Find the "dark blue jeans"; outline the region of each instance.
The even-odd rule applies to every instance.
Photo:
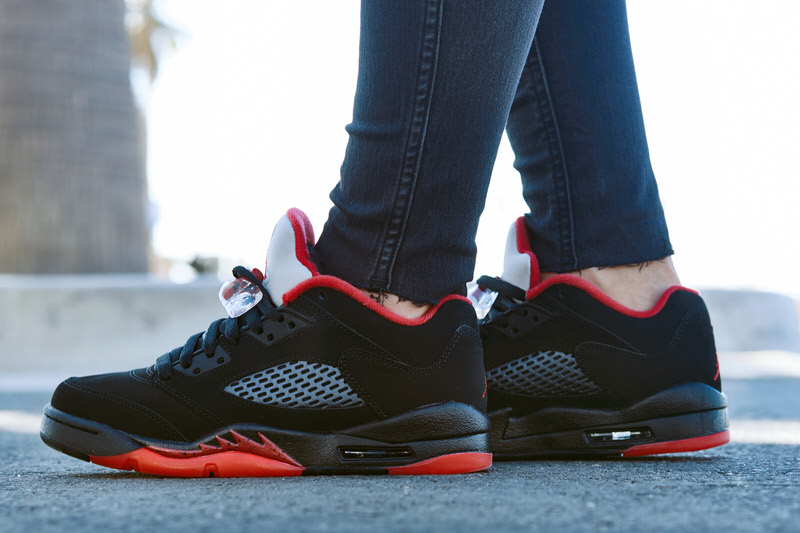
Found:
[[[350,136],[339,182],[330,195],[334,204],[314,252],[322,271],[339,277],[359,287],[388,292],[417,301],[435,302],[448,293],[461,292],[473,275],[476,250],[475,237],[500,139],[507,128],[522,179],[524,197],[532,212],[525,216],[542,271],[562,272],[591,267],[636,263],[665,257],[672,252],[648,152],[629,40],[624,0],[552,0],[543,7],[543,0],[363,0],[358,82],[352,123],[346,128]]]

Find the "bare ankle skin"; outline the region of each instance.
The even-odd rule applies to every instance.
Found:
[[[388,310],[405,318],[417,318],[425,314],[432,306],[431,304],[420,303],[409,300],[390,293],[370,291],[363,289],[358,289],[363,293],[380,305]]]
[[[604,293],[624,306],[639,311],[651,310],[665,290],[674,285],[680,285],[680,281],[670,256],[658,260],[635,264],[604,267],[594,267],[572,272],[566,274],[578,276],[593,284]],[[557,274],[553,272],[542,272],[542,281]]]

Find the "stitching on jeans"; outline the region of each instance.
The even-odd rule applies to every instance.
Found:
[[[375,268],[370,280],[370,288],[386,290],[391,287],[393,270],[408,220],[421,161],[428,123],[437,67],[442,23],[443,0],[427,0],[425,8],[422,37],[411,121],[393,203],[390,220],[387,225]]]
[[[564,216],[559,216],[559,243],[561,256],[572,255],[572,264],[566,264],[564,260],[560,258],[559,265],[563,268],[574,270],[578,268],[578,261],[575,249],[574,234],[574,223],[569,185],[569,176],[566,164],[560,130],[548,84],[547,78],[540,51],[538,41],[534,39],[527,63],[533,73],[537,73],[538,77],[534,77],[530,85],[536,92],[541,114],[549,139],[549,151],[553,161],[552,165],[556,179],[560,176],[562,180],[562,187],[556,186],[556,194],[559,199],[559,204],[566,208],[569,229],[565,231]],[[547,101],[547,106],[543,105],[543,100]],[[561,213],[565,212],[562,207]],[[556,143],[552,143],[555,138]],[[560,167],[560,172],[556,170]]]

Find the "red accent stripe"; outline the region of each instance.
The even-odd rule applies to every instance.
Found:
[[[540,280],[540,271],[537,258],[533,252],[527,227],[524,221],[524,217],[520,216],[516,221],[516,235],[517,249],[519,253],[528,255],[530,260],[530,278],[528,287],[531,288],[537,285]]]
[[[644,444],[632,447],[622,452],[623,457],[635,457],[671,453],[689,452],[701,450],[723,445],[730,441],[729,429],[724,431],[700,437],[657,443]]]
[[[386,309],[378,304],[352,285],[336,277],[325,275],[316,275],[298,284],[298,285],[283,295],[283,304],[287,305],[296,299],[305,292],[314,287],[326,287],[344,294],[391,321],[404,326],[416,326],[427,322],[438,310],[444,303],[453,300],[460,300],[470,303],[468,299],[459,295],[449,295],[443,299],[419,318],[411,319],[400,316]]]
[[[438,475],[457,474],[475,472],[487,469],[492,466],[492,454],[480,452],[464,452],[441,456],[404,466],[392,467],[387,468],[387,473],[391,475]]]
[[[233,438],[233,442],[216,435],[217,446],[200,443],[197,449],[191,450],[183,450],[153,446],[147,446],[150,450],[165,456],[180,459],[186,459],[192,457],[207,456],[229,451],[238,451],[264,457],[295,466],[301,466],[259,431],[258,435],[260,442],[250,439],[231,429],[230,433]]]
[[[550,287],[557,284],[574,286],[586,292],[595,299],[618,312],[636,318],[646,318],[651,317],[657,314],[661,311],[671,295],[678,291],[684,291],[699,295],[698,291],[681,286],[676,285],[668,288],[661,296],[657,302],[650,310],[644,311],[638,311],[627,307],[614,300],[601,291],[591,283],[579,277],[567,274],[559,274],[551,277],[527,291],[526,298],[529,300],[534,298]]]
[[[315,243],[313,226],[304,212],[297,208],[291,208],[285,213],[293,228],[295,236],[296,258],[314,275],[320,274],[315,264],[311,261],[307,246]]]
[[[176,477],[209,477],[212,473],[216,477],[257,477],[300,476],[305,469],[301,466],[292,465],[273,459],[239,451],[227,451],[208,456],[181,458],[167,457],[146,448],[140,448],[127,453],[111,456],[89,456],[92,463],[121,470],[133,470],[140,473]]]

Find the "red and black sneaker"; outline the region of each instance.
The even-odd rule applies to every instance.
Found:
[[[66,454],[107,467],[158,475],[187,477],[286,476],[305,474],[451,474],[478,471],[491,467],[482,352],[474,309],[464,297],[450,296],[421,318],[412,321],[390,313],[341,279],[319,274],[308,253],[314,241],[311,224],[302,212],[293,208],[277,223],[270,245],[265,276],[241,267],[234,269],[235,280],[225,285],[220,295],[231,317],[213,322],[206,332],[191,336],[185,345],[159,357],[155,365],[127,372],[69,379],[59,385],[45,411],[40,433],[44,443]]]
[[[492,428],[492,449],[496,458],[567,456],[636,456],[700,450],[724,444],[729,440],[726,396],[721,391],[721,382],[712,329],[705,304],[697,292],[676,285],[665,292],[653,309],[641,313],[622,306],[577,276],[557,275],[540,283],[537,260],[532,251],[527,229],[521,217],[512,227],[507,240],[503,279],[482,276],[473,298],[477,308],[490,309],[481,324],[488,389],[488,407]]]

